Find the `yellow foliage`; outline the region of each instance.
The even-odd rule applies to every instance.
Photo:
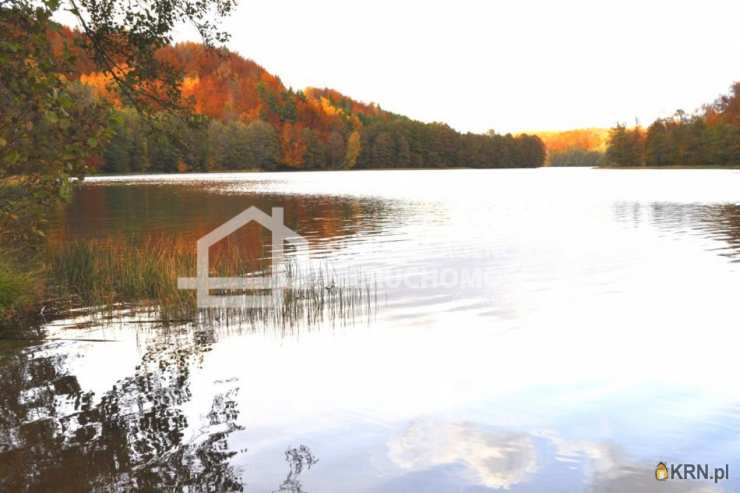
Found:
[[[566,150],[571,149],[578,149],[590,151],[597,151],[604,152],[607,146],[609,135],[609,129],[603,128],[587,128],[562,131],[546,131],[528,132],[536,135],[541,138],[549,152]]]
[[[335,107],[328,98],[322,96],[320,99],[320,105],[322,109],[327,115],[332,116],[341,114],[341,110]]]
[[[87,74],[82,74],[80,77],[80,82],[92,88],[96,95],[112,103],[120,109],[121,105],[119,99],[111,89],[111,84],[113,80],[112,76],[99,72],[95,72]]]
[[[359,156],[361,149],[361,139],[359,131],[356,130],[351,133],[347,143],[345,159],[345,168],[350,169],[354,167]]]

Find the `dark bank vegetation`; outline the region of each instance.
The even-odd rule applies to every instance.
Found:
[[[550,152],[548,152],[548,165],[553,166],[598,166],[603,164],[605,155],[601,152],[594,150],[587,150],[576,148]]]
[[[722,96],[693,114],[679,110],[671,117],[656,120],[646,130],[638,126],[630,128],[619,124],[611,130],[607,152],[607,164],[620,167],[681,167],[700,166],[729,167],[740,166],[740,82],[732,85],[729,94]]]

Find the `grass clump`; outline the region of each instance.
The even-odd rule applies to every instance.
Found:
[[[287,274],[290,290],[271,290],[278,295],[264,298],[256,304],[245,302],[236,309],[228,307],[201,310],[197,308],[195,290],[178,290],[178,277],[194,277],[197,268],[194,242],[156,236],[143,239],[106,240],[88,240],[65,243],[54,249],[48,262],[48,281],[50,289],[58,299],[73,299],[81,307],[116,308],[123,304],[152,309],[163,322],[176,321],[195,321],[209,325],[232,324],[276,325],[285,328],[305,324],[311,325],[328,320],[344,322],[371,313],[377,301],[376,288],[365,281],[352,282],[326,267],[299,268],[289,264]],[[224,248],[212,250],[210,276],[215,277],[233,277],[252,276],[256,273],[255,266],[262,263],[262,274],[269,274],[268,264],[236,245],[225,244]],[[248,292],[224,292],[213,290],[214,295],[250,296]]]
[[[41,285],[38,274],[14,260],[15,255],[3,250],[0,254],[0,323],[7,323],[13,320],[21,314],[27,312],[41,296]]]
[[[191,293],[177,289],[177,277],[192,270],[195,263],[194,253],[185,250],[174,240],[170,241],[149,239],[136,243],[131,240],[117,241],[109,239],[70,242],[61,246],[51,254],[48,276],[50,286],[57,296],[75,298],[84,306],[100,306],[123,302],[155,302],[161,305],[178,305],[188,303],[194,298]]]

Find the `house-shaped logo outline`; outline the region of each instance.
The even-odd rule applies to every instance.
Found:
[[[273,207],[271,216],[256,207],[252,206],[197,240],[197,262],[195,278],[178,277],[178,289],[196,289],[197,308],[242,308],[252,306],[260,306],[261,301],[272,299],[289,287],[286,276],[284,242],[294,246],[298,257],[305,257],[308,253],[308,242],[301,236],[284,225],[284,209],[280,207]],[[260,277],[209,277],[209,251],[211,246],[235,232],[253,220],[272,233],[271,275]],[[273,295],[258,295],[218,296],[210,295],[211,289],[232,290],[271,290]]]

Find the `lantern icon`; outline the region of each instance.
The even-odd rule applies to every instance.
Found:
[[[661,481],[668,479],[668,469],[665,463],[661,462],[656,466],[655,475],[656,480]]]

